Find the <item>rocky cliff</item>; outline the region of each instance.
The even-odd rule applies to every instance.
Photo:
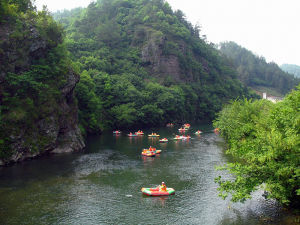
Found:
[[[84,142],[77,124],[77,104],[74,97],[74,89],[79,80],[79,75],[73,71],[69,60],[62,44],[62,35],[59,27],[51,18],[47,13],[41,14],[32,14],[29,16],[25,14],[22,18],[9,18],[4,22],[0,23],[0,85],[0,165],[16,162],[31,158],[47,153],[61,153],[74,151],[78,151],[84,147]],[[40,24],[36,21],[43,21]]]
[[[170,75],[177,81],[181,81],[181,75],[183,71],[181,70],[179,61],[177,56],[172,54],[164,55],[163,48],[166,44],[166,40],[167,40],[166,36],[152,30],[149,32],[145,32],[146,36],[144,44],[141,49],[142,60],[148,69],[151,74],[159,76],[164,75]]]

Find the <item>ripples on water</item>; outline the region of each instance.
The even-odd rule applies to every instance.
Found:
[[[90,137],[86,152],[47,157],[0,169],[0,224],[195,224],[216,225],[239,224],[286,224],[284,213],[274,201],[262,199],[261,192],[254,192],[252,200],[248,200],[245,204],[226,202],[217,196],[217,186],[214,182],[214,178],[219,175],[228,176],[225,172],[215,171],[215,166],[226,162],[222,147],[222,139],[210,131],[211,127],[203,126],[205,133],[199,137],[195,136],[189,141],[174,141],[164,144],[159,143],[158,139],[145,137],[129,138],[124,135],[114,136],[109,133],[98,137]],[[151,187],[159,184],[163,181],[176,190],[176,195],[168,197],[144,197],[139,190],[143,187]],[[148,147],[151,145],[163,150],[160,156],[153,158],[144,158],[140,155],[142,148]],[[161,129],[160,134],[170,139],[177,130]]]

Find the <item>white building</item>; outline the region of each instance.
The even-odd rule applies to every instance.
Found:
[[[274,103],[276,103],[283,100],[282,99],[281,97],[271,96],[269,96],[268,98],[267,93],[264,92],[263,95],[263,99],[266,99],[273,102]]]

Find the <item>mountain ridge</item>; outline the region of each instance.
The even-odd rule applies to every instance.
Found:
[[[122,1],[118,0],[109,1],[103,0],[92,3],[85,9],[77,9],[73,12],[61,12],[53,15],[64,26],[67,34],[67,46],[83,77],[95,88],[88,93],[83,93],[84,85],[77,89],[81,122],[82,126],[87,130],[94,131],[108,128],[129,127],[135,124],[143,126],[150,126],[163,124],[171,120],[180,121],[195,119],[211,120],[224,103],[239,96],[251,96],[248,91],[237,79],[237,74],[227,63],[226,59],[221,56],[218,50],[200,37],[200,29],[186,20],[184,14],[179,10],[173,11],[167,1],[157,0]],[[98,113],[89,113],[97,109],[88,109],[80,106],[89,104],[84,95],[94,96],[94,101],[99,102]],[[115,86],[119,86],[118,80],[125,79],[128,84],[128,88],[115,90]],[[105,93],[96,87],[101,84],[103,88],[109,84],[112,91]],[[147,99],[146,93],[151,93],[156,89],[160,90],[155,98]],[[130,91],[136,92],[136,98],[124,99]],[[90,114],[96,120],[92,121],[84,116]],[[133,77],[139,84],[131,82]],[[153,104],[144,104],[150,100]],[[120,115],[122,110],[125,115]],[[126,112],[131,112],[132,117]]]
[[[241,46],[236,43],[231,41],[232,42],[228,42],[220,43],[220,51],[231,60],[233,65],[238,73],[238,78],[246,85],[253,88],[260,86],[264,88],[273,88],[277,90],[282,95],[284,95],[297,86],[300,81],[300,79],[294,77],[290,74],[283,71],[277,64],[273,62],[267,63],[265,59],[254,54],[249,50]]]
[[[282,64],[280,67],[282,70],[288,73],[292,74],[296,77],[300,78],[300,67],[299,65],[291,64]]]

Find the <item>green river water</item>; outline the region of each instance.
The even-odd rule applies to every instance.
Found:
[[[127,138],[126,132],[117,136],[109,132],[102,135],[89,137],[85,151],[78,153],[48,156],[7,167],[0,168],[0,224],[116,224],[201,224],[205,225],[250,224],[298,224],[294,217],[281,208],[273,200],[266,200],[261,196],[262,192],[255,192],[252,199],[243,204],[239,203],[231,203],[218,197],[217,186],[214,182],[214,178],[219,175],[230,177],[224,172],[216,171],[214,167],[228,161],[224,153],[224,140],[214,133],[210,125],[191,126],[190,132],[192,139],[188,141],[176,141],[171,139],[177,132],[178,127],[143,130],[147,135],[152,131],[157,132],[163,137],[169,138],[169,143],[159,143],[158,138],[138,137]],[[153,187],[163,182],[176,190],[176,194],[168,197],[151,197],[143,196],[140,190],[143,187]],[[141,150],[151,145],[162,150],[161,156],[152,158],[141,158]],[[192,135],[198,128],[205,132],[200,136]]]

